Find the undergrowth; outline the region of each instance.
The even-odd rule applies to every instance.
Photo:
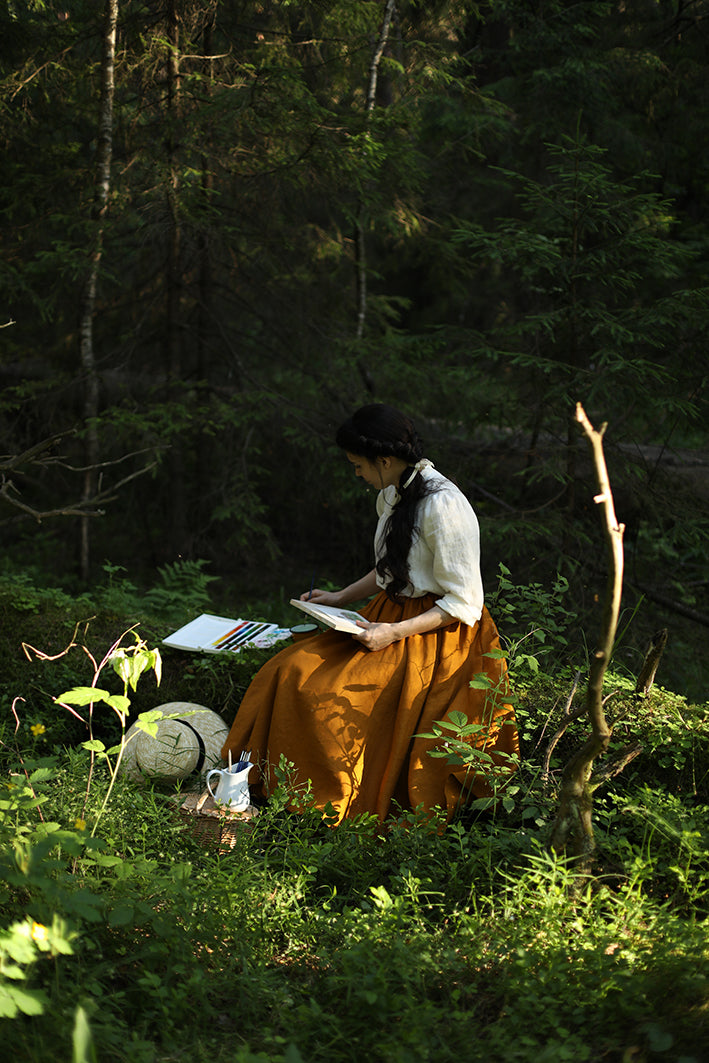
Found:
[[[184,828],[176,793],[118,778],[92,837],[112,780],[105,762],[97,762],[86,802],[88,759],[81,723],[52,699],[91,680],[86,644],[108,646],[135,616],[91,602],[35,593],[30,582],[15,581],[0,603],[16,624],[0,636],[2,714],[0,718],[0,1013],[7,1056],[36,1063],[60,1059],[161,1063],[188,1058],[196,1063],[335,1063],[493,1060],[506,1063],[570,1060],[698,1063],[709,1055],[706,915],[709,904],[709,706],[695,706],[658,687],[639,700],[627,674],[609,674],[607,714],[618,721],[612,744],[638,741],[643,751],[597,792],[593,809],[598,849],[594,877],[582,882],[546,848],[560,770],[586,730],[578,721],[553,743],[565,704],[581,704],[585,692],[562,636],[563,584],[553,588],[552,618],[560,629],[545,628],[542,589],[515,596],[515,625],[506,637],[522,745],[522,763],[497,807],[465,809],[445,830],[432,817],[401,810],[383,825],[367,815],[333,829],[317,809],[291,813],[287,766],[273,798],[224,851],[200,843]],[[197,701],[231,718],[249,679],[269,651],[229,659],[164,653],[162,684],[145,675],[130,696],[130,718],[167,701]],[[145,613],[140,635],[155,646],[177,620]],[[108,747],[117,735],[107,716],[95,719],[95,732]],[[31,661],[16,649],[23,640],[58,658]],[[115,675],[104,680],[110,698],[126,688]],[[87,617],[71,652],[61,656],[78,621]]]

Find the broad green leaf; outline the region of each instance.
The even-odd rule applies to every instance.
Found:
[[[151,724],[166,718],[162,709],[153,709],[140,713],[136,722],[140,725]]]
[[[115,867],[123,862],[122,858],[113,854],[103,853],[99,851],[94,851],[91,860],[95,865],[105,867]]]
[[[382,910],[392,909],[393,905],[392,898],[384,886],[373,886],[370,889],[376,907]]]
[[[143,672],[149,669],[155,669],[158,684],[161,678],[161,659],[158,649],[150,650],[142,648],[132,650],[119,649],[114,652],[111,659],[111,665],[126,685],[130,686],[135,692],[139,679]]]
[[[134,915],[134,905],[127,903],[123,903],[115,906],[108,914],[108,923],[112,926],[123,926],[128,925],[133,921]]]
[[[30,782],[34,785],[53,779],[57,773],[53,769],[42,767],[43,768],[38,768],[31,772],[30,777]]]
[[[5,987],[0,987],[0,1015],[3,1014],[3,996],[9,997],[15,1006],[15,1011],[4,1012],[7,1017],[11,1017],[18,1012],[28,1015],[39,1015],[43,1014],[47,1000],[46,996],[39,990],[30,990],[14,985]]]
[[[0,983],[0,1019],[5,1018],[15,1018],[19,1010],[17,1005],[10,993],[10,988]]]
[[[89,751],[102,753],[105,752],[105,746],[103,742],[97,739],[92,739],[82,743],[82,748],[83,748]]]
[[[122,715],[128,714],[130,706],[130,701],[125,695],[113,695],[106,699],[108,705]]]
[[[449,715],[449,720],[455,727],[460,728],[464,727],[468,724],[468,719],[467,715],[459,711],[452,711]]]
[[[109,692],[100,688],[88,687],[76,687],[62,694],[56,700],[67,704],[83,706],[98,701],[108,701],[111,696]]]

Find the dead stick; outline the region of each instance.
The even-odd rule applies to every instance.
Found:
[[[565,767],[562,777],[559,807],[553,828],[551,844],[555,852],[562,853],[570,849],[570,855],[579,858],[581,871],[588,871],[594,847],[592,816],[592,793],[589,783],[594,760],[608,749],[611,732],[605,717],[602,692],[604,676],[611,657],[619,617],[623,578],[623,540],[624,526],[617,521],[603,449],[604,424],[596,432],[579,402],[575,416],[591,446],[597,483],[597,492],[593,499],[601,508],[603,529],[609,556],[609,567],[600,637],[591,661],[586,696],[586,710],[592,730],[590,737],[571,758]]]

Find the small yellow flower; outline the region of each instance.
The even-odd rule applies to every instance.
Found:
[[[76,818],[74,825],[75,829],[79,831],[82,831],[86,829],[86,821],[80,818]]]
[[[32,924],[31,935],[32,939],[39,944],[46,942],[48,935],[47,927],[34,921]]]
[[[46,732],[46,726],[40,723],[31,725],[31,731],[36,737],[41,735]]]

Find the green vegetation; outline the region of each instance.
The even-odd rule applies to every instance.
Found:
[[[709,259],[707,0],[330,0],[326,3],[204,0],[0,1],[0,990],[4,1048],[16,1060],[337,1063],[341,1060],[647,1063],[709,1059],[706,914],[709,883],[706,630],[709,625],[707,334]],[[202,610],[289,623],[287,600],[311,583],[345,585],[371,566],[372,503],[331,448],[333,429],[357,406],[372,399],[405,407],[419,424],[429,457],[468,494],[481,520],[484,584],[509,657],[524,759],[497,807],[471,807],[443,833],[429,820],[346,823],[334,832],[316,812],[288,813],[288,784],[228,853],[204,849],[183,829],[171,793],[110,780],[124,724],[170,700],[203,703],[230,721],[265,651],[226,660],[165,652],[160,687],[150,669],[135,687],[111,667],[111,646],[139,655]],[[572,420],[577,401],[606,432],[605,449],[619,520],[625,524],[626,587],[607,691],[614,751],[643,748],[593,794],[597,863],[586,884],[547,854],[561,768],[584,731],[578,720],[558,737],[564,706],[579,706],[606,583],[590,461]],[[670,632],[656,685],[645,700],[632,693],[651,636]],[[98,671],[107,696],[95,702],[91,728],[55,698],[94,683]],[[466,721],[457,720],[441,753],[465,755]]]
[[[582,882],[547,850],[559,772],[585,727],[577,720],[556,745],[551,741],[574,683],[573,616],[564,613],[565,585],[519,587],[503,572],[501,585],[509,607],[500,619],[511,668],[523,750],[522,764],[498,806],[468,808],[444,832],[427,816],[396,815],[383,827],[368,817],[333,828],[317,810],[289,813],[288,765],[283,765],[281,787],[257,818],[235,834],[235,846],[223,850],[196,840],[178,814],[179,797],[167,790],[117,780],[102,812],[112,779],[100,754],[86,794],[91,743],[78,721],[52,698],[92,682],[96,669],[81,645],[53,660],[18,654],[22,638],[46,653],[94,605],[13,580],[2,583],[0,603],[5,618],[16,608],[12,637],[3,623],[0,751],[5,779],[0,797],[0,998],[4,1043],[15,1057],[38,1063],[54,1059],[117,1061],[222,1060],[243,1063],[373,1060],[413,1063],[433,1058],[500,1061],[629,1060],[701,1062],[709,1050],[706,916],[709,902],[709,709],[657,687],[638,699],[631,675],[614,672],[608,680],[610,719],[622,716],[612,746],[639,740],[643,752],[595,794],[598,853],[593,876]],[[195,700],[232,715],[235,696],[268,652],[223,659],[164,652],[162,685],[138,664],[126,671],[139,648],[107,664],[97,683],[112,701],[94,705],[94,730],[108,750],[121,735],[115,712],[130,701],[129,720],[169,700]],[[97,607],[76,642],[101,646],[98,660],[132,623],[145,598],[123,612],[114,608],[118,573],[109,572],[112,610]],[[157,615],[138,630],[154,645],[172,626]],[[200,587],[200,567],[182,585]],[[130,632],[120,645],[138,645]]]
[[[35,566],[42,582],[93,594],[106,556],[140,587],[154,586],[156,570],[205,558],[222,582],[223,611],[279,596],[281,584],[309,587],[312,572],[341,586],[362,574],[370,561],[371,504],[330,447],[334,428],[358,405],[373,398],[406,408],[420,426],[429,456],[468,493],[481,519],[486,583],[492,587],[501,562],[521,585],[567,579],[581,630],[596,627],[594,604],[602,589],[591,471],[572,413],[580,401],[595,425],[607,421],[606,452],[629,557],[625,608],[637,616],[624,647],[631,662],[658,628],[670,627],[665,683],[696,701],[707,696],[699,651],[709,619],[707,497],[707,185],[706,0],[462,0],[301,3],[207,0],[77,0],[65,13],[40,0],[0,1],[0,436],[0,553],[23,571]],[[106,109],[107,22],[117,14],[111,114]]]

